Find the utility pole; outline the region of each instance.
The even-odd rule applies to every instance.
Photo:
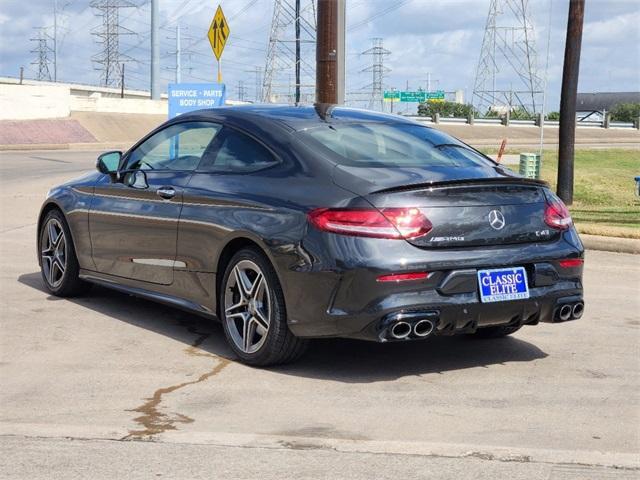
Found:
[[[121,72],[121,78],[120,82],[121,90],[120,98],[124,98],[125,78],[125,63],[122,63]]]
[[[568,18],[560,107],[559,142],[559,156],[557,182],[557,192],[559,196],[567,205],[571,205],[573,200],[575,134],[576,122],[576,102],[580,60],[585,0],[570,0]]]
[[[174,83],[182,83],[183,61],[185,58],[190,59],[193,52],[190,49],[189,41],[191,38],[189,35],[184,33],[185,28],[178,24],[175,28],[175,36],[170,36],[166,37],[168,40],[175,41],[175,50],[167,51],[167,55],[175,56],[175,64],[173,65],[166,66],[165,69],[174,71]],[[182,46],[186,43],[186,47]],[[188,68],[189,72],[192,69]]]
[[[346,92],[346,0],[338,0],[337,15],[337,28],[336,69],[336,75],[337,83],[336,87],[337,93],[337,104],[344,105]]]
[[[345,6],[345,0],[318,0],[318,23],[316,53],[316,103],[344,103],[344,70]]]
[[[316,103],[337,103],[336,89],[337,83],[336,72],[337,26],[337,0],[319,0],[317,10],[318,17],[317,22],[316,65]]]
[[[160,100],[160,49],[159,26],[159,0],[151,0],[151,76],[150,80],[151,100]]]
[[[176,68],[175,79],[176,83],[181,83],[181,34],[180,27],[179,23],[176,27]]]
[[[58,15],[57,6],[57,0],[54,0],[53,4],[54,6],[54,16],[53,39],[53,58],[54,56],[53,62],[54,76],[53,81],[57,83],[57,34],[58,30],[57,25],[57,19]]]

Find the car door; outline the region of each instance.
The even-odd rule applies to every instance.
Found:
[[[183,191],[195,169],[220,128],[217,124],[206,122],[186,122],[171,125],[155,133],[131,150],[123,159],[117,181],[106,174],[96,185],[93,202],[89,214],[89,223],[93,260],[99,272],[120,277],[158,284],[168,285],[172,283],[176,256],[178,223],[183,201]]]
[[[203,272],[215,272],[215,261],[224,239],[235,230],[245,230],[248,224],[252,230],[258,231],[262,228],[275,229],[278,224],[285,232],[289,227],[283,218],[273,218],[276,214],[270,206],[264,203],[264,190],[275,184],[281,184],[283,189],[287,188],[289,180],[278,177],[273,168],[283,162],[269,148],[257,139],[233,128],[226,126],[222,130],[194,173],[184,191],[184,204],[179,224],[178,261],[185,264],[188,270]]]

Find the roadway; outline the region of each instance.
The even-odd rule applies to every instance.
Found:
[[[0,252],[3,266],[0,276],[0,478],[317,478],[540,478],[556,480],[638,478],[640,466],[640,256],[588,251],[585,276],[586,312],[582,320],[559,325],[546,324],[524,328],[511,338],[479,341],[461,337],[437,338],[421,343],[383,345],[343,340],[314,341],[307,355],[296,364],[268,369],[252,369],[236,362],[218,324],[163,306],[96,287],[82,298],[58,299],[45,293],[39,276],[34,242],[36,214],[48,188],[94,167],[95,152],[42,151],[38,152],[0,152],[1,219]]]

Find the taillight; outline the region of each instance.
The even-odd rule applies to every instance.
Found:
[[[544,215],[544,220],[547,225],[555,229],[562,230],[568,229],[572,225],[572,220],[568,210],[564,203],[558,198],[554,198],[551,202],[546,204]]]
[[[421,280],[429,278],[429,272],[412,272],[410,273],[399,273],[382,275],[377,277],[377,282],[399,282],[410,281]]]
[[[320,230],[347,235],[373,237],[377,238],[398,239],[403,238],[407,239],[419,237],[428,233],[432,228],[431,222],[422,214],[418,208],[404,208],[364,209],[331,209],[321,208],[309,212],[308,217],[311,223]]]
[[[584,260],[580,258],[573,258],[571,259],[567,259],[561,260],[557,263],[563,268],[573,268],[582,266],[584,262]]]

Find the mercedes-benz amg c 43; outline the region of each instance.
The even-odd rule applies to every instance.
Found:
[[[309,338],[345,337],[383,342],[420,341],[436,335],[471,334],[482,337],[510,335],[525,325],[578,319],[583,313],[583,248],[566,207],[543,181],[522,178],[464,143],[440,131],[401,117],[325,105],[305,107],[247,106],[197,111],[166,122],[125,152],[106,152],[97,159],[97,170],[50,190],[38,219],[38,253],[44,284],[54,295],[69,296],[84,292],[90,284],[102,285],[220,320],[232,350],[246,364],[266,365],[295,360],[302,352]]]

